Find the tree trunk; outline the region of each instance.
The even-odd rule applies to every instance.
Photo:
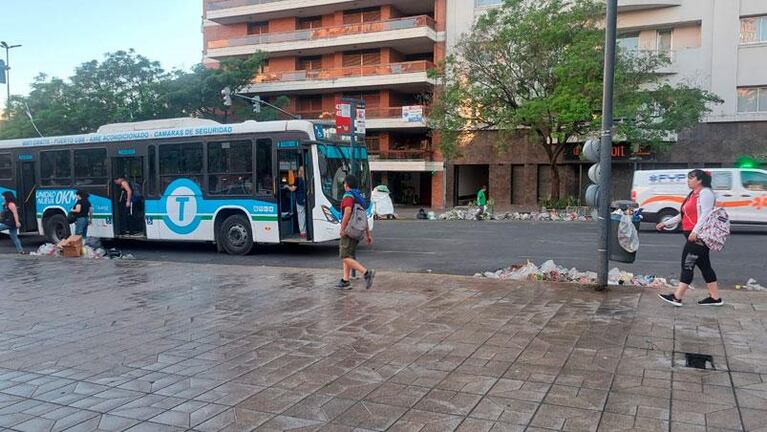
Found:
[[[559,169],[559,165],[554,161],[550,164],[551,174],[551,200],[559,200],[561,195],[561,185]]]

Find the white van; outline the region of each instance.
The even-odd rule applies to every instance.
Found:
[[[733,168],[713,168],[704,170],[712,174],[712,186],[717,198],[717,206],[725,208],[729,215],[732,223],[745,224],[767,224],[767,171],[759,169]],[[677,214],[682,203],[690,191],[687,185],[687,175],[692,169],[671,169],[667,170],[636,170],[633,179],[631,197],[643,210],[644,221],[655,223],[668,220]],[[678,226],[673,226],[668,231],[678,230]]]

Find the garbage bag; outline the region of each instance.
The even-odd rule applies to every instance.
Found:
[[[637,251],[639,246],[639,239],[637,230],[632,221],[632,217],[629,215],[622,215],[618,229],[618,240],[620,245],[626,252],[633,253]]]

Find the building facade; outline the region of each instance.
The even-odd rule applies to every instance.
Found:
[[[363,99],[366,104],[366,139],[371,155],[371,168],[374,184],[388,184],[396,203],[440,208],[444,206],[444,165],[438,146],[427,129],[423,116],[428,114],[428,100],[434,85],[427,72],[445,56],[446,0],[204,0],[204,62],[210,66],[222,59],[249,55],[261,51],[269,56],[263,70],[243,92],[267,99],[286,96],[291,100],[285,109],[307,119],[331,119],[335,117],[335,105],[342,96]]]
[[[269,55],[268,63],[245,92],[267,99],[284,95],[291,99],[287,109],[306,118],[333,118],[337,99],[347,96],[363,99],[367,105],[367,142],[373,156],[371,168],[375,182],[389,185],[396,203],[443,208],[469,202],[482,185],[487,185],[497,207],[532,206],[549,196],[551,172],[545,153],[521,135],[500,145],[493,131],[470,135],[460,144],[460,156],[445,162],[439,150],[438,135],[432,135],[418,113],[428,114],[427,97],[435,85],[426,72],[446,56],[481,14],[503,2],[493,0],[204,0],[204,62],[211,64],[228,57],[245,56],[261,50]],[[614,198],[628,198],[634,169],[648,169],[732,166],[742,156],[767,157],[767,0],[619,0],[619,44],[627,50],[667,52],[672,63],[657,72],[670,82],[690,84],[711,91],[724,100],[700,126],[679,135],[676,142],[664,151],[644,152],[622,142],[614,147]],[[576,144],[565,153],[560,167],[561,195],[582,198],[587,182],[588,164],[580,160]]]

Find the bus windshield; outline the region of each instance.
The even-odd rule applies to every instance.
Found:
[[[318,145],[319,163],[319,168],[321,179],[323,192],[333,205],[338,208],[343,197],[344,191],[343,183],[345,176],[351,173],[350,158],[351,154],[351,150],[350,146],[323,143]],[[364,146],[355,147],[355,172],[359,177],[360,185],[359,189],[366,198],[370,199],[371,187],[367,150]]]

